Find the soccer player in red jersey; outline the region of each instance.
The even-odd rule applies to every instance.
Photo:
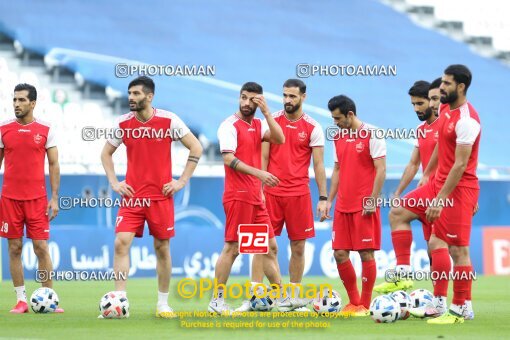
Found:
[[[342,309],[341,314],[345,316],[365,316],[369,314],[368,308],[370,304],[377,271],[373,252],[380,249],[381,235],[381,225],[379,208],[375,204],[384,183],[386,172],[386,144],[384,139],[376,138],[370,130],[375,128],[362,122],[357,116],[355,103],[348,96],[340,95],[330,99],[328,106],[335,123],[340,129],[334,142],[335,150],[335,164],[331,180],[331,186],[327,204],[327,215],[321,219],[330,218],[329,211],[336,196],[332,237],[332,245],[339,274],[349,297],[349,303]],[[356,274],[349,257],[351,251],[357,251],[360,255],[362,263],[362,292],[360,297],[356,280]]]
[[[279,144],[262,143],[262,169],[274,174],[279,180],[279,185],[274,187],[264,186],[264,197],[275,235],[281,235],[284,223],[290,240],[291,256],[289,264],[290,284],[294,286],[287,299],[278,305],[280,311],[287,311],[302,308],[308,301],[298,298],[305,262],[304,255],[306,239],[315,237],[312,202],[310,194],[308,168],[313,157],[314,171],[319,193],[319,200],[317,204],[317,214],[320,218],[325,215],[327,195],[326,178],[324,166],[324,134],[321,126],[311,117],[303,112],[302,104],[306,97],[306,86],[303,81],[296,79],[288,79],[283,86],[283,99],[284,109],[271,115],[280,126],[285,136],[285,144]],[[263,278],[262,261],[261,256],[254,256],[252,264],[252,286],[262,282]],[[237,311],[249,311],[249,301],[245,301]]]
[[[129,251],[134,237],[143,237],[144,223],[147,222],[150,234],[153,236],[157,262],[156,270],[158,277],[158,299],[156,311],[156,317],[169,318],[176,316],[168,304],[169,286],[171,271],[170,240],[174,235],[174,208],[173,195],[183,188],[191,177],[202,154],[202,148],[198,140],[184,123],[175,113],[153,108],[151,104],[155,93],[155,84],[149,77],[141,76],[131,81],[128,86],[128,95],[131,112],[121,116],[116,126],[114,137],[108,140],[103,149],[101,156],[103,166],[112,189],[129,202],[128,198],[134,199],[150,199],[150,206],[130,206],[126,204],[119,209],[116,221],[116,231],[114,265],[114,273],[127,275],[129,271]],[[172,179],[171,143],[175,140],[179,140],[190,151],[188,160],[179,179]],[[127,172],[125,181],[119,182],[115,173],[112,155],[122,143],[126,146],[127,158]],[[119,274],[115,282],[115,289],[126,294],[126,282]],[[154,131],[153,135],[149,134],[135,133],[136,130]]]
[[[269,254],[255,256],[262,256],[264,273],[268,278],[271,284],[282,285],[277,260],[277,247],[271,222],[265,205],[262,199],[262,184],[273,187],[279,184],[279,179],[272,174],[261,169],[261,150],[263,141],[275,144],[281,144],[285,142],[285,137],[280,126],[272,116],[263,95],[263,89],[258,83],[248,82],[243,85],[240,91],[239,104],[239,111],[227,118],[220,126],[218,130],[218,136],[225,169],[225,188],[223,198],[223,204],[226,216],[225,237],[224,247],[216,263],[215,276],[216,283],[225,285],[228,279],[232,265],[239,254],[238,231],[240,224],[266,224],[269,228]],[[230,313],[232,309],[225,303],[224,290],[220,287],[213,295],[208,307],[209,311],[219,314]],[[267,120],[267,125],[263,125],[261,120],[255,117],[257,106]]]
[[[5,157],[5,167],[2,190],[1,205],[2,212],[0,230],[0,236],[8,239],[8,246],[10,270],[17,298],[17,305],[9,312],[19,314],[28,312],[21,257],[25,225],[28,238],[32,239],[33,248],[38,260],[38,271],[45,272],[47,281],[42,282],[42,286],[52,288],[51,272],[53,268],[48,248],[48,243],[50,226],[49,222],[57,216],[59,210],[58,201],[58,193],[60,182],[60,170],[54,128],[48,123],[34,117],[33,113],[37,98],[37,92],[34,86],[27,84],[18,84],[14,89],[13,105],[16,118],[0,123],[0,164]],[[51,199],[47,201],[46,192],[44,165],[46,156],[48,157],[49,173],[51,189]],[[62,313],[64,309],[58,308],[55,312]]]
[[[408,92],[411,102],[419,120],[423,122],[416,128],[417,136],[416,143],[409,162],[404,171],[399,184],[394,194],[396,197],[400,197],[402,193],[408,186],[418,171],[421,163],[422,170],[425,170],[437,142],[438,135],[437,126],[437,107],[434,113],[434,107],[430,107],[429,91],[439,91],[440,78],[435,80],[434,88],[431,90],[432,85],[425,81],[419,81],[415,82]],[[391,234],[397,262],[396,271],[403,277],[393,282],[385,282],[374,287],[374,291],[384,294],[400,290],[405,290],[410,289],[413,285],[413,281],[404,278],[404,274],[411,272],[411,255],[412,233],[410,224],[395,223],[395,208],[390,211],[390,218]],[[428,221],[424,220],[422,222],[423,235],[428,244],[431,235],[432,225]],[[406,203],[406,197],[401,201],[404,206]],[[433,103],[439,105],[439,95],[437,101]]]

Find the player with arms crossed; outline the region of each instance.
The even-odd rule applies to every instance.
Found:
[[[239,111],[227,118],[220,126],[218,130],[218,136],[225,169],[225,188],[223,198],[223,204],[226,216],[225,237],[224,247],[217,261],[215,271],[215,278],[218,284],[226,284],[233,264],[239,254],[238,229],[240,224],[266,224],[269,228],[269,253],[262,255],[254,255],[262,257],[263,269],[271,284],[281,285],[281,279],[278,267],[277,256],[277,247],[271,222],[265,205],[262,199],[262,184],[273,187],[279,184],[279,179],[270,173],[261,169],[261,149],[263,141],[275,144],[281,144],[285,142],[285,137],[280,126],[272,116],[263,95],[263,89],[258,83],[248,82],[241,87],[239,102]],[[231,309],[225,302],[223,289],[219,288],[213,295],[208,307],[209,311],[219,314],[230,313]],[[261,120],[254,117],[258,106],[267,121],[267,125],[263,125]]]
[[[364,123],[357,117],[355,104],[348,96],[340,95],[330,99],[328,106],[335,123],[341,129],[334,141],[335,153],[335,163],[331,180],[331,186],[327,204],[327,215],[323,218],[330,218],[329,213],[333,200],[336,198],[332,236],[332,245],[339,275],[349,297],[349,303],[341,311],[342,316],[367,316],[377,272],[374,251],[380,249],[381,237],[381,229],[380,212],[376,202],[384,183],[386,174],[386,144],[384,139],[376,138],[370,131],[373,127]],[[362,292],[360,297],[357,285],[356,274],[349,257],[351,251],[357,251],[360,255],[362,263]]]
[[[437,128],[437,115],[439,104],[439,88],[441,81],[440,77],[431,84],[425,81],[419,81],[415,82],[408,92],[413,106],[419,120],[424,122],[417,127],[417,140],[409,162],[405,169],[399,184],[394,194],[396,197],[400,197],[402,193],[413,179],[418,171],[421,163],[422,171],[426,169],[431,156],[437,142],[438,135]],[[392,282],[385,282],[374,287],[374,291],[385,294],[399,290],[406,290],[413,287],[413,281],[404,278],[405,274],[411,272],[411,247],[413,238],[410,224],[394,223],[399,218],[394,215],[397,210],[392,209],[389,216],[392,240],[397,262],[396,270],[402,277]],[[428,244],[433,226],[427,220],[422,221],[423,236]],[[405,205],[405,198],[401,203]],[[430,259],[430,249],[428,249],[429,257]],[[429,99],[434,97],[434,101]]]
[[[308,170],[311,158],[313,159],[315,177],[320,197],[317,206],[317,215],[321,217],[325,216],[327,195],[326,178],[324,166],[324,134],[321,126],[311,117],[303,112],[302,104],[306,98],[306,84],[299,79],[288,79],[283,86],[283,99],[284,109],[272,115],[275,120],[280,126],[285,136],[285,144],[279,144],[262,143],[262,169],[268,171],[279,179],[279,185],[274,187],[264,186],[264,196],[267,208],[275,234],[279,236],[282,232],[284,223],[290,240],[291,256],[289,264],[290,284],[294,288],[285,300],[280,303],[278,307],[280,311],[287,311],[297,309],[307,304],[306,299],[298,299],[299,289],[303,274],[305,262],[304,255],[306,239],[315,237],[312,202],[310,192]],[[263,278],[262,257],[254,256],[252,264],[252,286],[262,282]],[[245,301],[238,311],[249,311],[249,302]]]
[[[48,123],[34,118],[33,113],[37,98],[37,92],[34,86],[27,84],[18,84],[14,89],[13,105],[16,118],[3,122],[0,126],[0,165],[5,156],[5,167],[2,190],[1,205],[2,212],[0,230],[0,235],[8,240],[8,246],[10,270],[17,298],[17,305],[9,312],[19,314],[28,313],[28,308],[24,283],[23,270],[21,258],[25,225],[28,238],[32,239],[33,248],[38,260],[38,270],[46,273],[47,280],[41,283],[43,287],[52,288],[51,272],[53,268],[48,247],[49,232],[50,228],[49,221],[56,217],[59,211],[58,200],[58,193],[60,182],[60,170],[54,128]],[[51,197],[48,203],[46,195],[44,164],[46,154],[48,158]],[[54,312],[61,313],[65,311],[61,308],[57,308]]]
[[[114,272],[127,274],[129,270],[129,252],[134,237],[142,237],[146,220],[150,233],[153,237],[157,261],[156,269],[158,278],[158,299],[156,311],[156,317],[169,318],[176,316],[168,304],[169,286],[171,274],[170,240],[174,235],[174,208],[173,195],[183,188],[194,172],[202,153],[202,148],[198,140],[175,113],[153,108],[151,104],[155,93],[154,81],[148,77],[142,76],[130,82],[128,88],[129,107],[132,111],[121,116],[115,128],[119,130],[114,139],[109,139],[103,149],[101,156],[103,166],[112,189],[124,198],[141,199],[150,199],[150,206],[123,206],[119,209],[116,221],[116,231],[114,265]],[[172,179],[171,144],[176,139],[180,139],[181,143],[190,151],[188,159],[182,174],[178,180]],[[126,146],[127,158],[127,172],[125,181],[119,182],[115,173],[112,155],[122,143]],[[166,138],[135,138],[138,134],[130,133],[136,129],[143,129],[163,131]],[[126,282],[118,275],[115,282],[115,290],[126,293]]]

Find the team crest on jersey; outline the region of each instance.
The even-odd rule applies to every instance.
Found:
[[[364,150],[364,146],[363,142],[359,142],[355,147],[357,152],[360,153]]]
[[[450,133],[454,130],[454,123],[452,122],[450,122],[447,127],[447,132]]]
[[[303,132],[298,133],[298,138],[300,142],[301,142],[305,141],[307,137],[307,133],[305,131],[301,131]]]
[[[34,134],[34,141],[36,144],[40,144],[43,138],[42,137],[40,134],[36,134],[35,136]]]

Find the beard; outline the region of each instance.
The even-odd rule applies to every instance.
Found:
[[[424,121],[428,120],[431,116],[433,112],[431,108],[427,108],[424,113],[418,112],[417,113],[418,118],[420,121]]]
[[[288,104],[284,105],[285,112],[289,114],[293,114],[298,110],[300,109],[301,105],[299,102],[298,104],[294,105]]]
[[[441,96],[440,99],[441,103],[445,104],[449,104],[454,102],[458,99],[458,95],[456,90],[448,94],[445,92],[441,92]]]
[[[133,102],[135,101],[129,103],[130,107],[131,110],[134,111],[138,112],[143,110],[145,108],[146,104],[146,99],[143,99],[137,102]],[[133,108],[130,106],[133,105]]]
[[[30,112],[28,111],[25,112],[23,111],[16,112],[15,110],[15,114],[16,118],[23,118]]]
[[[239,106],[239,110],[243,116],[250,116],[254,115],[257,108],[252,108],[249,106],[245,106],[243,107]]]

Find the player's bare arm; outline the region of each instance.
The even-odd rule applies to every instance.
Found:
[[[428,183],[430,176],[436,171],[438,162],[438,147],[437,143],[430,158],[430,159],[426,169],[424,169],[422,177],[418,183],[418,187],[419,187]]]
[[[386,158],[382,157],[374,160],[374,165],[376,173],[374,180],[373,189],[371,195],[370,195],[374,200],[378,198],[381,192],[386,176]],[[372,207],[363,207],[362,215],[369,215],[376,212],[376,204]]]
[[[418,147],[415,147],[412,153],[411,158],[404,171],[402,177],[396,190],[394,194],[397,197],[399,197],[413,179],[418,171],[420,166],[420,152]]]
[[[426,217],[428,221],[433,222],[440,216],[443,206],[442,202],[445,202],[446,198],[451,194],[459,182],[467,166],[469,158],[471,154],[472,150],[472,145],[457,145],[455,151],[455,161],[449,173],[443,186],[436,197],[437,204],[428,208],[426,211]]]
[[[200,158],[202,154],[203,149],[198,139],[190,132],[181,139],[181,143],[189,150],[189,155],[184,169],[179,179],[177,180],[172,179],[172,181],[163,185],[163,195],[168,196],[172,196],[184,187],[191,177],[197,166]]]
[[[273,187],[279,184],[279,181],[277,177],[269,173],[269,172],[252,167],[246,164],[237,158],[235,156],[233,153],[226,153],[226,152],[222,154],[224,164],[235,170],[245,174],[251,175],[256,177],[261,180],[262,184],[267,186]]]
[[[326,212],[324,216],[321,216],[320,220],[321,222],[325,220],[326,219],[331,219],[330,211],[332,206],[332,203],[335,198],[337,194],[339,181],[339,166],[338,162],[335,162],[331,178],[331,185],[329,194],[326,205]]]
[[[327,186],[325,170],[324,163],[324,147],[312,147],[312,157],[315,176],[315,180],[318,188],[319,197],[327,197]],[[327,212],[327,201],[319,199],[316,211],[317,217],[320,217],[321,219],[326,216]]]
[[[58,195],[60,183],[60,168],[58,160],[58,151],[57,147],[52,147],[47,149],[47,155],[49,168],[49,172],[51,191],[51,197],[48,203],[46,214],[51,222],[57,215],[59,211],[58,199]],[[51,215],[49,214],[51,210]]]
[[[113,155],[117,148],[111,144],[112,143],[107,142],[104,147],[101,154],[101,161],[106,173],[109,182],[111,186],[113,191],[117,192],[119,195],[123,196],[132,197],[134,194],[134,189],[124,181],[119,182],[115,174],[113,159]]]
[[[273,118],[269,109],[266,101],[263,95],[257,95],[253,97],[252,101],[257,105],[264,116],[269,126],[269,130],[264,134],[263,139],[264,142],[269,142],[275,144],[283,144],[285,141],[285,137],[281,128],[277,122]]]

